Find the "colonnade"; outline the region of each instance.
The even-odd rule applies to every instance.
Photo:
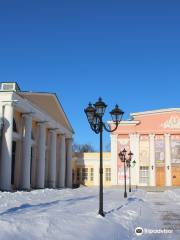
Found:
[[[52,188],[57,188],[72,187],[72,169],[71,165],[72,155],[72,139],[68,137],[64,134],[60,132],[60,129],[54,128],[49,129],[47,124],[45,121],[37,122],[37,137],[35,140],[36,157],[35,162],[35,172],[34,187],[38,189],[39,188],[49,187]],[[0,171],[0,190],[12,190],[11,180],[12,162],[12,153],[13,131],[13,118],[15,109],[12,103],[4,105],[3,116],[4,122],[1,136]],[[32,151],[32,128],[33,114],[29,113],[22,113],[22,126],[20,134],[21,152],[19,175],[18,177],[19,181],[18,186],[15,188],[22,190],[30,190],[32,186],[30,181],[31,177]]]

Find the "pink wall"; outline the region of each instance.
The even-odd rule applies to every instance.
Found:
[[[164,139],[164,134],[167,133],[171,134],[172,139],[174,139],[175,138],[180,141],[180,139],[177,139],[177,135],[179,135],[180,137],[180,111],[171,111],[167,112],[160,112],[136,115],[132,121],[123,121],[122,125],[119,125],[118,129],[112,134],[118,134],[117,142],[118,140],[117,147],[117,174],[118,182],[119,184],[123,184],[124,180],[123,173],[123,164],[120,160],[118,155],[120,151],[124,148],[129,152],[130,150],[130,143],[129,134],[135,133],[140,134],[140,141],[145,140],[147,137],[147,141],[149,141],[149,136],[147,135],[152,133],[156,135],[156,139]],[[158,150],[164,152],[164,145],[163,147],[163,151],[162,149]],[[176,153],[176,148],[174,151],[174,156]],[[113,125],[112,128],[114,127]],[[123,143],[124,140],[124,145]]]
[[[180,112],[172,111],[173,112],[158,113],[143,115],[134,116],[134,121],[139,121],[139,123],[133,124],[124,124],[119,126],[115,133],[116,134],[125,134],[134,133],[147,134],[151,133],[162,134],[169,133],[173,134],[180,133]]]

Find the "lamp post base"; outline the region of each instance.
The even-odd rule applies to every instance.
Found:
[[[127,198],[127,192],[124,192],[124,198]]]
[[[98,214],[102,216],[103,217],[105,217],[105,212],[104,214],[103,210],[99,210]]]

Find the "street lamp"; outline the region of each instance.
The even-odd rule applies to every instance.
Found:
[[[103,121],[103,117],[107,106],[102,100],[100,97],[97,102],[94,104],[89,103],[88,107],[85,109],[84,110],[91,128],[96,134],[100,134],[100,171],[99,169],[100,176],[99,195],[99,214],[104,217],[105,215],[104,211],[103,210],[103,153],[102,155],[103,149],[103,138],[102,140],[103,129],[104,129],[108,132],[113,132],[117,129],[118,125],[120,122],[124,113],[116,104],[115,108],[110,112],[110,114],[112,118],[114,124],[115,122],[115,128],[113,129],[108,128]]]
[[[136,163],[135,159],[132,163],[131,165],[131,162],[133,154],[131,151],[128,154],[129,158],[126,158],[126,154],[127,152],[125,148],[123,149],[125,150],[121,151],[120,150],[119,157],[122,163],[123,161],[124,165],[124,183],[125,189],[124,194],[124,198],[127,198],[126,183],[126,164],[128,168],[129,166],[129,192],[131,192],[131,176],[130,167],[134,167]]]
[[[128,155],[129,157],[126,161],[127,166],[129,169],[129,192],[131,192],[131,167],[134,167],[136,163],[135,159],[133,162],[131,162],[133,154],[131,151],[130,151]]]
[[[124,189],[125,187],[124,192],[124,198],[127,198],[126,183],[126,154],[127,152],[125,148],[124,149],[123,151],[120,151],[119,156],[122,163],[123,161],[124,165]]]

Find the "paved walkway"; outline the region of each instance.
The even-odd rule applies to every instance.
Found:
[[[156,229],[157,228],[156,223],[156,219],[159,219],[161,222],[161,229],[169,229],[173,230],[173,234],[168,234],[164,235],[163,239],[170,239],[175,240],[175,239],[179,240],[180,238],[180,203],[169,198],[169,196],[164,192],[148,192],[147,195],[146,199],[150,202],[154,217],[154,229]]]

